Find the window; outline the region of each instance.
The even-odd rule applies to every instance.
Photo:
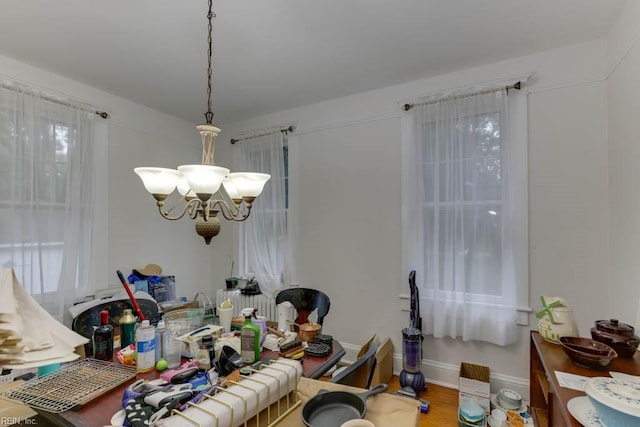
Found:
[[[405,119],[403,137],[407,164],[404,191],[406,215],[410,219],[405,226],[405,263],[409,269],[415,269],[420,280],[420,292],[427,331],[437,337],[460,337],[464,340],[481,340],[503,345],[515,342],[517,309],[527,295],[526,158],[526,135],[517,126],[518,116],[522,117],[522,102],[517,102],[515,91],[497,90],[458,94],[437,100],[427,100],[416,105]]]
[[[0,85],[0,266],[13,268],[24,288],[55,317],[62,321],[66,311],[76,297],[84,296],[88,280],[93,212],[93,113],[49,99],[22,89]]]
[[[239,273],[244,276],[257,278],[263,292],[268,293],[283,286],[289,279],[289,241],[288,224],[289,162],[287,139],[284,133],[278,131],[270,134],[248,139],[240,144],[238,170],[251,170],[272,175],[262,193],[254,203],[250,217],[239,226]]]

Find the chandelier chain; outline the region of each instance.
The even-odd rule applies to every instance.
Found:
[[[208,22],[208,66],[207,75],[208,81],[207,86],[208,102],[207,106],[208,106],[207,112],[205,114],[206,123],[211,124],[213,119],[212,104],[212,52],[212,20],[215,15],[212,11],[212,0],[208,1],[209,8],[207,16]]]

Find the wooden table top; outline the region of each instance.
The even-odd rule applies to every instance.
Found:
[[[110,425],[111,417],[123,407],[121,401],[125,389],[133,382],[140,379],[152,380],[159,377],[159,373],[154,370],[150,372],[137,374],[135,379],[113,390],[109,393],[77,410],[71,410],[58,414],[52,414],[39,411],[40,416],[52,425],[61,426],[98,427]],[[333,340],[333,348],[329,355],[322,357],[309,356],[305,355],[302,360],[303,377],[316,379],[321,377],[344,356],[345,351],[338,341]],[[261,358],[279,359],[278,353],[266,349],[261,354]]]
[[[582,366],[575,363],[570,359],[564,351],[561,345],[548,342],[537,332],[533,331],[531,335],[533,342],[541,356],[541,363],[543,364],[545,371],[549,374],[547,379],[552,385],[554,391],[557,395],[559,400],[563,405],[563,412],[566,407],[568,401],[575,397],[581,396],[585,396],[584,392],[560,386],[559,382],[554,372],[558,371],[587,377],[608,376],[610,371],[614,371],[621,372],[633,375],[640,375],[640,357],[637,353],[633,358],[615,358],[610,365],[602,369],[595,369]]]

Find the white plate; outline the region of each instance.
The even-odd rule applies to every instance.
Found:
[[[337,368],[337,364],[333,366],[322,376],[332,376],[333,372],[335,372]]]
[[[522,412],[526,412],[527,410],[527,405],[523,403],[519,408],[514,409],[505,407],[498,402],[496,394],[492,394],[490,398],[491,403],[494,408],[498,408],[504,410],[505,412],[508,411],[512,411],[520,413]]]
[[[600,419],[595,409],[587,396],[581,396],[570,399],[567,404],[567,407],[572,416],[585,427],[607,427]]]
[[[508,389],[501,389],[498,393],[499,396],[501,396],[501,400],[509,402],[522,402],[522,398],[520,394],[512,390]]]
[[[112,426],[121,426],[124,424],[125,416],[125,411],[121,409],[113,415],[110,421]]]

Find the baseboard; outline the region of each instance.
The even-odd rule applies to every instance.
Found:
[[[425,376],[427,384],[431,383],[449,388],[458,389],[458,378],[460,366],[442,362],[425,359],[423,359],[421,364],[423,373]],[[529,402],[529,380],[525,378],[521,378],[507,375],[491,371],[490,377],[491,387],[491,393],[495,393],[502,388],[506,388],[519,392],[525,401]],[[347,343],[341,343],[346,353],[342,360],[346,363],[352,363],[356,358],[361,346]],[[402,370],[402,354],[398,353],[393,353],[393,374],[398,375]]]

